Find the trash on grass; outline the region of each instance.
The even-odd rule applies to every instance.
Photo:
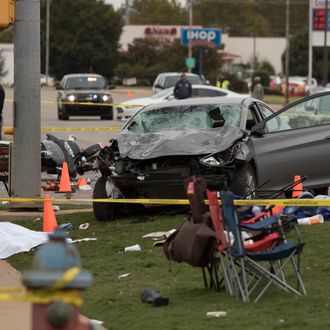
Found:
[[[120,275],[119,274],[118,279],[125,278],[129,276],[130,276],[131,273],[128,273],[124,274]]]
[[[72,229],[73,228],[73,224],[71,223],[66,223],[59,225],[58,228],[63,229]]]
[[[140,297],[142,302],[151,304],[155,307],[159,307],[168,305],[169,303],[169,298],[163,297],[161,296],[159,291],[153,288],[147,288],[142,292]]]
[[[33,222],[40,221],[42,219],[39,217],[35,219],[31,222]]]
[[[219,318],[221,317],[225,317],[227,316],[227,312],[225,311],[211,311],[213,312],[208,312],[206,313],[207,317],[215,317]]]
[[[163,240],[170,236],[170,235],[176,231],[176,229],[172,229],[168,231],[156,232],[154,232],[147,234],[141,237],[144,238],[145,238],[157,241],[159,240]]]
[[[141,251],[141,248],[139,244],[135,244],[137,245],[129,246],[124,248],[124,252],[128,252],[132,251],[133,252],[137,251]]]
[[[89,223],[82,223],[84,224],[80,224],[79,227],[80,230],[85,230],[89,228]]]
[[[56,205],[53,205],[53,210],[57,212],[58,211],[60,211],[60,206]]]

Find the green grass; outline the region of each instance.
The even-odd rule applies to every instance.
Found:
[[[317,226],[301,227],[301,234],[306,244],[302,257],[302,273],[308,295],[300,297],[274,289],[269,290],[259,303],[243,303],[223,292],[215,292],[204,288],[200,269],[184,264],[168,262],[163,253],[162,247],[153,247],[152,241],[142,239],[142,235],[155,231],[167,230],[178,227],[185,219],[185,215],[151,217],[145,216],[131,217],[108,223],[100,223],[95,221],[92,213],[58,216],[58,223],[74,223],[74,229],[70,231],[71,238],[97,237],[96,241],[76,243],[80,252],[83,268],[90,270],[94,276],[94,285],[84,293],[85,302],[81,309],[82,313],[91,318],[102,320],[110,330],[170,330],[231,329],[257,330],[274,329],[326,329],[330,327],[329,311],[330,307],[330,250],[329,246],[330,222]],[[156,288],[171,301],[167,307],[155,308],[140,301],[140,293],[147,287]],[[9,262],[20,271],[31,268],[33,253],[24,253],[9,258]],[[141,244],[142,252],[118,253],[120,249],[133,244]],[[218,319],[206,317],[207,311],[228,311],[227,317]],[[40,231],[42,223],[38,222],[21,222],[21,224]],[[78,224],[90,222],[88,230],[78,230]],[[118,279],[118,275],[130,273],[126,278]]]

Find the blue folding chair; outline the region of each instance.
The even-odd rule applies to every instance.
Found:
[[[292,292],[298,295],[307,294],[300,274],[299,264],[299,260],[304,244],[300,242],[294,243],[286,239],[282,232],[281,239],[277,241],[277,244],[263,251],[255,252],[248,251],[244,246],[241,234],[241,227],[239,223],[238,214],[233,201],[234,197],[233,192],[221,191],[221,198],[223,215],[229,231],[233,234],[234,240],[230,248],[230,252],[240,275],[238,280],[241,284],[236,287],[241,288],[238,295],[243,301],[249,301],[253,292],[254,292],[266,281],[265,286],[258,292],[254,301],[257,302],[271,285],[288,292]],[[255,224],[250,227],[244,226],[243,230],[263,230],[263,226],[269,231],[274,223],[278,223],[276,230],[281,227],[281,221],[279,217],[273,217],[265,220],[264,224]],[[298,285],[297,289],[290,285],[286,276],[287,267],[288,263],[292,265],[293,272],[297,281]],[[298,257],[298,267],[295,259]]]

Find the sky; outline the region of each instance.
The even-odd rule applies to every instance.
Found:
[[[115,9],[119,8],[121,5],[125,4],[125,0],[105,0],[105,2],[113,5]],[[181,2],[179,3],[183,4],[187,1],[185,0],[180,0],[177,2]],[[129,0],[131,1],[133,0]]]

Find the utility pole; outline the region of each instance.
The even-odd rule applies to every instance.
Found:
[[[49,39],[50,21],[50,1],[52,0],[46,0],[46,52],[45,57],[46,55],[45,62],[45,68],[46,82],[47,87],[49,83]]]
[[[313,26],[312,7],[313,0],[309,0],[309,40],[308,59],[308,89],[310,92],[311,88],[312,80],[313,60],[313,44],[312,46],[313,40],[312,42]]]
[[[328,80],[328,53],[327,40],[328,20],[328,0],[326,0],[325,3],[325,18],[324,37],[323,57],[322,74],[322,85],[324,86],[327,84]]]
[[[194,0],[188,0],[189,2],[189,32],[188,49],[188,55],[189,59],[192,58],[192,34],[193,16],[193,5],[192,1]],[[191,73],[192,69],[189,65],[188,70],[188,72]]]
[[[289,39],[290,35],[289,35],[290,15],[290,1],[286,0],[286,24],[285,28],[286,40],[285,59],[285,82],[286,86],[285,93],[285,104],[289,104],[289,67],[290,47],[290,43]]]
[[[252,33],[253,41],[253,75],[254,75],[257,68],[256,50],[256,34],[254,33]]]
[[[16,19],[14,29],[14,128],[13,148],[11,162],[11,177],[10,194],[12,197],[39,198],[41,193],[41,166],[40,143],[41,139],[40,93],[40,1],[32,0],[18,0],[16,3]],[[28,205],[20,204],[13,206],[15,208],[36,207],[37,204],[27,203]]]
[[[130,15],[129,0],[125,0],[125,25],[129,25],[130,23]]]

